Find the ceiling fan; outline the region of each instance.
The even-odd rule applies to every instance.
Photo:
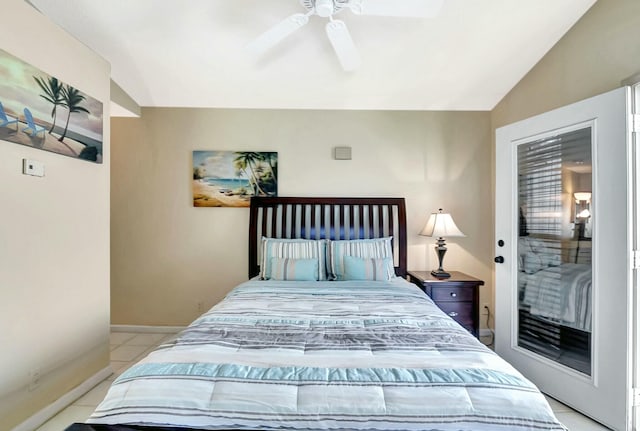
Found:
[[[357,15],[369,15],[399,17],[413,17],[426,18],[436,16],[441,8],[444,0],[298,0],[307,9],[307,13],[297,13],[290,16],[262,34],[256,39],[247,45],[248,51],[255,56],[262,55],[285,38],[308,23],[310,16],[315,15],[329,19],[326,28],[327,36],[335,51],[341,65],[345,71],[353,71],[360,65],[360,57],[346,25],[343,21],[335,19],[333,17],[344,9],[349,9]]]

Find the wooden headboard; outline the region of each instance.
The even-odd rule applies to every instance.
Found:
[[[406,211],[404,198],[366,198],[252,197],[250,207],[249,246],[249,278],[259,275],[259,247],[262,237],[298,239],[327,239],[334,240],[369,239],[393,236],[394,264],[398,276],[405,277],[407,272],[406,261],[407,246],[406,225]]]

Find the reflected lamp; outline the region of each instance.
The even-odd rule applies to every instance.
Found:
[[[591,192],[575,192],[574,195],[576,203],[576,207],[575,212],[577,221],[579,222],[579,219],[586,219],[590,217],[590,210]]]
[[[431,274],[438,278],[449,278],[450,274],[443,269],[443,262],[444,256],[447,250],[444,237],[465,237],[465,235],[459,230],[450,214],[442,212],[442,208],[436,213],[432,213],[423,229],[420,233],[421,236],[437,237],[435,248],[438,257],[439,265],[438,270],[432,270]]]
[[[591,204],[592,192],[574,192],[575,204],[575,229],[578,240],[585,239],[589,236],[590,238],[590,233],[587,233],[587,225],[591,216]]]

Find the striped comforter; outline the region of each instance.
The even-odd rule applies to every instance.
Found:
[[[116,379],[104,400],[89,419],[88,423],[174,426],[198,429],[305,429],[394,430],[566,430],[557,421],[543,396],[531,383],[442,312],[416,287],[401,279],[388,282],[300,282],[250,281],[234,289],[224,300],[194,322],[172,342],[165,344]]]
[[[546,318],[557,323],[577,329],[591,332],[591,324],[592,318],[591,309],[592,270],[590,265],[569,263],[563,263],[562,265],[549,267],[532,274],[518,273],[520,289],[524,291],[524,296],[522,300],[522,304],[529,306],[531,314]]]

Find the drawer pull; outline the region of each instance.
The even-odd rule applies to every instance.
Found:
[[[457,298],[457,293],[453,292],[452,293],[451,291],[450,296],[455,298],[456,296]]]
[[[453,312],[449,312],[448,314],[450,317],[454,317],[458,316],[458,312],[452,311]]]

